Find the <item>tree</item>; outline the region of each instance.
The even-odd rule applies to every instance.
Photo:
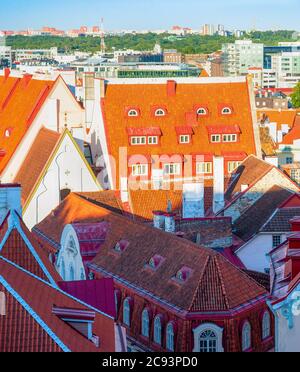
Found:
[[[291,95],[293,107],[296,108],[300,108],[300,81],[296,86],[292,95]]]

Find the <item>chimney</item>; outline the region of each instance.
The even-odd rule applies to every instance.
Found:
[[[121,199],[122,203],[127,203],[129,201],[128,186],[128,179],[126,177],[122,177],[121,180]]]
[[[168,97],[172,97],[176,95],[176,81],[174,80],[168,80],[167,83],[167,95]]]
[[[9,68],[5,68],[4,70],[4,74],[5,80],[8,79],[9,75],[10,77],[10,72],[11,72]]]
[[[187,219],[188,218],[199,218],[204,217],[205,213],[204,206],[204,182],[198,183],[191,183],[183,185],[183,218]]]
[[[106,86],[105,79],[101,79],[100,82],[100,97],[101,99],[105,98],[106,90]]]
[[[6,216],[9,211],[12,210],[16,211],[21,217],[22,215],[21,196],[21,186],[17,184],[0,184],[0,223],[2,223]]]
[[[224,157],[220,156],[214,156],[213,163],[214,175],[213,196],[213,211],[216,215],[221,209],[223,209],[225,204],[224,197]]]
[[[153,211],[153,224],[155,228],[163,230],[165,229],[165,212],[159,211]]]
[[[32,80],[33,75],[29,74],[24,74],[23,77],[23,84],[24,88],[26,88],[31,80]]]
[[[169,233],[175,233],[176,229],[175,216],[177,215],[174,213],[166,213],[164,214],[165,220],[165,231]]]
[[[4,292],[0,292],[0,316],[5,316],[6,314],[6,304],[5,299],[6,301],[5,294]]]

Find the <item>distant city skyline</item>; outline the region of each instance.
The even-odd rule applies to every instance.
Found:
[[[229,29],[281,29],[300,30],[296,9],[299,5],[299,0],[287,0],[283,2],[279,0],[264,0],[263,4],[260,0],[229,0],[225,2],[221,0],[200,1],[196,0],[111,0],[91,0],[87,1],[77,0],[43,0],[16,0],[12,2],[6,2],[1,5],[0,20],[0,30],[33,28],[38,29],[44,26],[53,26],[64,30],[78,27],[82,25],[100,25],[101,16],[105,21],[105,29],[110,30],[132,29],[141,30],[170,29],[173,25],[177,25],[199,29],[204,24],[223,24]]]

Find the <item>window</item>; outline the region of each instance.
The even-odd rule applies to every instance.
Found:
[[[70,281],[74,281],[75,279],[75,273],[73,265],[70,265],[69,274],[69,279]]]
[[[262,323],[262,339],[264,340],[270,337],[271,335],[271,320],[270,313],[267,311],[266,311],[263,316]]]
[[[165,110],[161,109],[157,109],[155,112],[155,116],[157,117],[161,117],[166,115],[166,114]]]
[[[170,323],[167,325],[166,332],[166,346],[167,350],[174,352],[175,350],[175,336],[174,327],[172,323]]]
[[[0,292],[0,316],[5,316],[6,314],[6,307],[5,294],[4,292]]]
[[[159,345],[163,344],[162,343],[162,327],[161,320],[160,316],[156,316],[155,320],[154,321],[154,342]]]
[[[223,135],[223,142],[236,142],[237,140],[237,135],[235,134],[225,134],[227,135]]]
[[[229,115],[233,112],[232,111],[229,107],[226,107],[222,109],[222,114],[225,115]]]
[[[196,164],[196,173],[199,174],[211,174],[212,172],[212,162],[199,162],[197,163]]]
[[[118,316],[119,306],[119,295],[118,297],[119,292],[116,290],[115,289],[114,294],[115,307],[116,313],[116,317]]]
[[[126,326],[130,327],[131,323],[131,313],[130,302],[128,298],[124,300],[123,309],[123,322]]]
[[[86,159],[90,165],[93,165],[93,161],[91,149],[90,145],[87,143],[85,143],[84,146],[84,155]]]
[[[291,176],[292,180],[293,180],[298,183],[300,183],[300,170],[298,169],[292,169],[291,172]]]
[[[137,110],[132,109],[128,111],[128,116],[131,117],[137,117],[139,115]]]
[[[293,164],[293,158],[291,157],[287,157],[286,160],[286,164]]]
[[[214,143],[220,143],[221,141],[221,136],[219,135],[211,135],[211,142]]]
[[[228,164],[228,173],[231,173],[237,169],[241,164],[241,162],[239,161],[229,161]]]
[[[179,139],[179,143],[182,144],[186,144],[190,143],[190,135],[180,135]]]
[[[145,145],[146,143],[146,136],[141,136],[137,137],[131,137],[131,145]]]
[[[212,330],[207,330],[203,332],[202,332],[199,338],[199,352],[204,353],[216,353],[217,351],[217,345],[218,341],[217,336]]]
[[[133,165],[132,168],[132,176],[147,176],[148,174],[148,165],[143,164],[139,164],[137,165]]]
[[[281,235],[273,235],[272,238],[272,244],[273,248],[274,248],[278,247],[281,243]]]
[[[199,108],[197,111],[197,115],[199,116],[203,116],[207,115],[207,110],[204,108]]]
[[[184,283],[185,282],[189,279],[192,273],[192,270],[186,267],[183,268],[177,272],[175,278],[176,280]]]
[[[63,258],[62,257],[60,268],[60,275],[64,281],[66,280],[66,276],[65,263]]]
[[[251,326],[249,322],[247,321],[244,325],[242,331],[242,351],[246,351],[251,348]]]
[[[142,336],[149,338],[150,331],[150,324],[149,313],[147,309],[145,309],[142,314]]]
[[[154,145],[158,144],[158,137],[156,136],[152,136],[148,137],[148,144],[150,145]]]
[[[175,164],[165,164],[164,167],[164,174],[169,175],[180,175],[181,173],[181,164],[177,163],[173,163]]]

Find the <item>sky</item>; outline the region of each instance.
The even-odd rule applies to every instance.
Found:
[[[132,29],[140,30],[149,29],[169,29],[172,25],[177,25],[200,29],[201,25],[206,23],[223,24],[229,29],[283,29],[300,30],[298,9],[300,4],[300,0],[8,0],[1,1],[0,14],[0,30],[18,29],[17,30],[30,28],[38,29],[44,26],[52,26],[61,29],[77,28],[82,25],[90,26],[99,24],[102,16],[105,21],[105,28],[109,30]]]

